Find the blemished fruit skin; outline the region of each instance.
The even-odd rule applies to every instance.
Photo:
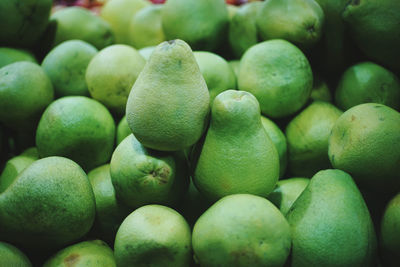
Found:
[[[44,250],[62,247],[80,238],[90,230],[95,217],[95,201],[92,189],[85,172],[74,161],[61,157],[49,157],[38,160],[25,169],[5,191],[0,194],[0,235],[1,239],[17,245],[35,250]]]
[[[27,61],[37,63],[36,59],[35,59],[34,55],[26,50],[18,49],[10,47],[0,47],[0,68],[1,68],[9,64],[14,63],[20,61]]]
[[[161,205],[147,205],[135,210],[124,220],[119,229],[116,236],[114,248],[114,253],[117,266],[131,266],[144,267],[148,266],[159,267],[188,267],[192,256],[191,249],[191,233],[190,228],[186,221],[179,213],[172,209]]]
[[[369,188],[374,191],[387,192],[397,192],[400,188],[400,113],[393,109],[382,104],[370,103],[365,103],[354,107],[343,113],[336,122],[332,130],[329,142],[328,154],[333,167],[348,172],[360,186]]]
[[[283,266],[290,252],[291,244],[290,228],[288,223],[285,218],[277,208],[269,201],[264,198],[248,194],[236,194],[224,197],[211,206],[198,220],[195,225],[193,230],[192,243],[194,254],[194,259],[202,266],[207,266],[211,267],[218,266],[255,266],[269,266],[276,267]]]
[[[276,39],[259,43],[253,46],[246,51],[241,60],[238,81],[238,89],[252,93],[259,101],[262,113],[271,118],[281,118],[293,114],[304,106],[309,98],[312,89],[313,79],[312,71],[309,63],[307,59],[300,49],[285,40]]]
[[[181,150],[190,146],[197,142],[205,130],[208,120],[210,98],[206,83],[200,71],[190,47],[186,42],[178,39],[162,43],[156,47],[132,88],[126,106],[126,115],[128,124],[136,138],[145,146],[154,149],[164,151],[174,151]]]
[[[12,245],[5,242],[0,242],[0,266],[6,266],[27,267],[31,267],[32,265],[30,261],[25,254],[16,247]]]
[[[116,267],[116,265],[112,249],[104,242],[100,240],[93,240],[89,241],[84,241],[67,247],[61,250],[54,255],[50,258],[44,263],[43,267],[68,267],[72,266],[87,267],[95,266],[102,267]]]
[[[382,258],[383,262],[388,266],[392,267],[398,266],[400,259],[399,251],[400,249],[400,231],[399,227],[400,221],[400,194],[396,194],[390,201],[387,205],[382,218],[380,232],[380,246]]]
[[[227,90],[218,95],[213,102],[210,127],[207,132],[204,143],[200,149],[197,162],[195,163],[193,179],[196,186],[207,199],[214,201],[229,194],[244,193],[266,196],[273,190],[279,175],[279,155],[274,145],[262,125],[259,105],[255,97],[248,92],[232,90]]]
[[[291,266],[295,267],[310,266],[333,266],[337,267],[358,266],[362,267],[375,266],[377,249],[375,233],[368,209],[358,189],[351,176],[340,170],[329,169],[320,171],[312,177],[309,184],[292,206],[286,216],[291,228],[292,242],[292,249]]]

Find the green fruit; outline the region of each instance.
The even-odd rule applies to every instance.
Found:
[[[36,160],[40,158],[39,157],[38,151],[36,147],[32,147],[28,148],[21,153],[21,156],[25,156]]]
[[[226,6],[225,1],[221,0],[168,0],[164,5],[162,11],[162,26],[167,40],[176,39],[181,39],[185,41],[191,46],[193,50],[204,50],[211,51],[216,49],[223,40],[224,33],[227,29],[229,20],[228,13]]]
[[[0,68],[1,68],[12,63],[18,62],[21,61],[27,61],[35,63],[37,63],[36,59],[32,53],[26,50],[19,49],[8,47],[0,47]]]
[[[142,56],[133,48],[128,45],[113,45],[103,49],[91,60],[87,68],[86,75],[86,80],[89,90],[91,96],[103,104],[112,111],[120,115],[125,113],[127,99],[132,87],[143,68],[146,62]]]
[[[0,1],[0,25],[2,25],[0,33],[0,43],[4,46],[32,47],[37,42],[45,30],[48,24],[51,9],[53,0],[25,0],[23,1],[17,0]]]
[[[183,217],[173,209],[159,205],[147,205],[135,210],[122,223],[117,233],[115,241],[114,252],[117,266],[128,266],[143,267],[148,266],[159,267],[185,267],[189,266],[191,255],[191,234],[189,226]]]
[[[248,194],[237,194],[224,197],[213,205],[199,218],[194,227],[193,232],[192,242],[195,260],[202,266],[251,266],[255,267],[260,266],[283,266],[289,254],[291,245],[290,228],[285,218],[273,204],[264,198]]]
[[[0,266],[4,266],[27,267],[31,267],[32,265],[30,261],[25,254],[16,247],[10,244],[3,242],[0,241]]]
[[[398,110],[400,109],[400,82],[394,73],[372,62],[362,62],[348,68],[343,74],[336,89],[335,96],[335,100],[339,108],[346,110],[354,106],[364,103],[368,103],[370,102],[383,104]]]
[[[199,190],[207,199],[214,201],[229,194],[244,193],[266,196],[273,190],[279,175],[279,158],[277,150],[262,125],[261,121],[259,104],[254,96],[247,92],[231,90],[227,90],[217,96],[212,106],[211,122],[194,171],[194,183]]]
[[[192,145],[199,140],[206,127],[209,110],[209,91],[190,48],[183,40],[174,40],[158,44],[134,85],[129,96],[126,108],[126,115],[128,124],[136,138],[145,146],[156,150],[171,151],[181,150]]]
[[[54,44],[55,46],[67,40],[78,39],[91,44],[99,50],[114,43],[115,38],[109,24],[104,20],[98,16],[97,16],[88,10],[80,7],[67,7],[57,11],[51,15],[51,20],[56,21],[56,30]]]
[[[147,47],[139,49],[138,51],[145,60],[147,61],[150,57],[152,53],[156,47],[157,46],[149,46],[151,47]]]
[[[88,232],[92,225],[95,215],[95,202],[92,189],[85,173],[76,163],[68,159],[60,157],[49,157],[35,161],[19,175],[16,179],[0,196],[0,239],[36,250],[60,248],[80,238]]]
[[[90,61],[98,51],[95,47],[83,41],[77,40],[69,40],[71,41],[66,41],[60,44],[51,50],[44,59],[42,63],[42,67],[52,82],[56,96],[83,95],[85,96],[89,94],[85,79],[85,75],[86,69]]]
[[[387,205],[381,222],[380,235],[380,244],[382,255],[383,260],[386,265],[384,266],[397,266],[400,260],[398,252],[400,249],[400,230],[398,226],[400,225],[400,194],[396,194]]]
[[[260,103],[261,110],[263,114],[269,117],[276,118],[284,117],[292,114],[299,110],[304,106],[308,99],[312,90],[313,78],[311,68],[307,59],[301,51],[295,46],[284,40],[270,40],[255,45],[246,51],[241,60],[238,81],[238,86],[239,90],[247,91],[253,94]]]
[[[116,267],[116,265],[112,249],[104,242],[100,240],[95,240],[91,241],[84,241],[67,247],[61,250],[54,255],[44,263],[43,267],[68,267],[72,266],[81,267],[89,267],[93,266],[100,267]]]
[[[181,152],[171,152],[173,153],[154,151],[146,148],[131,134],[120,143],[113,153],[110,165],[111,171],[111,179],[115,189],[117,197],[127,206],[134,209],[147,204],[154,204],[173,205],[178,203],[182,198],[186,191],[189,183],[189,179],[186,161]]]
[[[29,62],[15,62],[0,69],[0,122],[2,122],[7,126],[16,130],[29,131],[35,128],[43,110],[52,102],[54,93],[51,82],[41,67],[35,63]]]
[[[116,140],[116,144],[119,145],[123,140],[123,139],[133,133],[129,127],[128,123],[126,119],[126,116],[124,116],[120,121],[117,127]]]
[[[232,60],[227,62],[229,63],[229,64],[234,72],[236,79],[236,81],[239,73],[240,64],[240,60]]]
[[[319,101],[332,102],[332,98],[330,89],[327,83],[318,76],[315,76],[314,78],[314,82],[312,91],[310,97],[313,101]]]
[[[198,51],[193,53],[195,57],[196,61],[205,80],[209,91],[210,97],[210,105],[216,96],[220,93],[226,90],[236,88],[236,79],[235,75],[233,71],[226,60],[218,55],[210,52]]]
[[[331,166],[328,155],[328,143],[331,131],[335,123],[343,112],[338,109],[333,105],[327,102],[315,101],[301,112],[294,119],[290,121],[286,129],[286,133],[288,145],[288,154],[289,168],[292,174],[298,176],[310,177],[320,170],[330,168]]]
[[[0,193],[4,192],[15,180],[18,175],[26,168],[36,161],[37,159],[27,156],[20,155],[12,158],[8,160],[0,176]]]
[[[61,98],[53,102],[44,112],[38,126],[36,134],[36,144],[40,157],[53,156],[63,156],[71,159],[78,163],[84,170],[90,170],[107,162],[110,158],[114,147],[115,135],[115,123],[109,111],[100,103],[92,99],[81,96],[70,96]]]
[[[292,238],[292,259],[291,266],[295,267],[304,266],[358,266],[362,267],[375,266],[376,254],[376,237],[368,209],[360,193],[351,176],[341,170],[323,170],[312,177],[309,184],[290,209],[286,216],[291,228]]]
[[[302,48],[308,48],[316,44],[320,40],[325,19],[323,10],[318,3],[313,0],[268,0],[263,3],[257,15],[256,21],[259,33],[263,40],[278,39],[284,39],[297,45]]]
[[[329,157],[333,167],[347,172],[352,175],[358,184],[369,187],[375,191],[390,191],[397,192],[400,188],[400,113],[389,107],[380,104],[370,103],[366,103],[354,107],[348,110],[341,115],[334,125],[329,141]]]

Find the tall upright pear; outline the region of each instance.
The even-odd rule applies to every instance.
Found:
[[[136,138],[145,146],[154,149],[164,151],[176,151],[193,145],[201,136],[206,127],[209,110],[209,94],[206,83],[199,69],[192,51],[188,44],[180,39],[160,43],[150,57],[131,90],[126,107],[126,113],[128,124]]]

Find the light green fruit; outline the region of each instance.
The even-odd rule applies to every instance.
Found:
[[[85,79],[85,75],[88,64],[98,51],[95,47],[90,44],[80,40],[69,40],[71,41],[66,41],[60,44],[51,50],[44,59],[42,63],[42,67],[52,82],[55,93],[58,97],[73,95],[79,95],[88,96],[89,94],[87,85]]]
[[[372,62],[362,62],[348,68],[343,74],[336,89],[335,96],[335,100],[339,108],[346,110],[354,106],[364,103],[378,103],[386,105],[395,109],[400,110],[400,81],[396,75],[383,67]]]
[[[116,235],[114,250],[117,266],[132,266],[143,267],[147,266],[162,267],[185,267],[189,266],[191,255],[191,232],[187,223],[183,217],[173,209],[159,205],[148,205],[137,209],[124,220]]]
[[[124,219],[129,213],[129,209],[122,204],[116,197],[116,193],[111,181],[110,169],[110,165],[106,164],[94,169],[87,174],[94,193],[96,205],[96,216],[92,230],[92,235],[103,240],[111,243],[114,241],[115,235],[120,225]]]
[[[110,26],[106,21],[92,13],[91,11],[80,7],[67,7],[54,12],[51,16],[51,20],[56,22],[56,28],[55,39],[53,45],[57,45],[67,40],[78,39],[91,44],[98,49],[101,49],[114,43],[115,38]]]
[[[312,89],[313,81],[313,77],[310,65],[307,59],[300,49],[285,40],[270,40],[255,45],[246,51],[241,60],[238,81],[238,86],[239,90],[247,91],[253,94],[259,101],[262,113],[267,116],[273,118],[278,118],[290,115],[301,109],[305,104],[309,98]]]
[[[143,8],[148,6],[151,4],[145,0],[108,0],[102,8],[100,16],[110,24],[111,28],[115,35],[116,43],[127,44],[131,44],[130,41],[129,24],[136,13]]]
[[[226,60],[218,55],[210,52],[201,51],[197,51],[193,53],[195,57],[196,61],[205,80],[209,91],[210,97],[210,105],[216,96],[220,93],[226,90],[236,88],[236,78],[234,73],[232,69]]]
[[[247,49],[259,42],[259,33],[257,27],[256,21],[256,17],[262,6],[262,2],[253,2],[240,6],[235,14],[232,18],[229,25],[229,43],[236,57],[239,58],[244,54]]]
[[[330,89],[328,85],[325,80],[318,76],[314,76],[314,82],[312,91],[310,97],[313,101],[319,101],[332,102],[332,97]]]
[[[194,227],[193,231],[192,242],[195,260],[202,266],[207,266],[211,267],[216,266],[277,266],[275,267],[283,266],[289,254],[291,245],[290,229],[287,221],[278,209],[269,201],[261,197],[248,194],[237,194],[224,197],[213,205],[199,218]]]
[[[167,40],[176,39],[181,39],[187,42],[193,50],[202,50],[211,51],[216,49],[223,40],[225,30],[227,30],[229,19],[228,13],[225,1],[221,0],[168,0],[164,5],[162,11],[162,25]]]
[[[288,146],[288,163],[290,171],[293,175],[299,176],[310,177],[320,170],[330,168],[331,166],[328,155],[328,143],[331,131],[335,123],[343,112],[338,109],[333,105],[327,102],[315,101],[306,108],[293,119],[289,123],[286,129],[286,134]]]
[[[109,46],[100,51],[90,62],[87,68],[86,75],[86,80],[89,90],[91,96],[103,104],[112,111],[120,115],[124,114],[128,97],[133,85],[141,72],[146,62],[144,58],[137,52],[137,50],[129,46],[120,44]]]
[[[291,266],[296,267],[307,266],[358,266],[362,267],[375,266],[376,254],[376,236],[368,209],[360,193],[351,176],[340,170],[325,170],[319,172],[311,178],[310,183],[294,203],[286,216],[291,228],[292,238],[292,259]]]
[[[120,121],[117,127],[116,139],[116,143],[117,145],[121,143],[125,137],[126,137],[133,133],[129,127],[128,123],[126,119],[126,116],[124,116]]]
[[[210,98],[206,83],[201,73],[191,50],[187,43],[181,40],[164,42],[157,46],[133,86],[127,102],[126,113],[128,124],[136,138],[145,146],[156,150],[171,151],[181,150],[192,145],[199,140],[205,129],[208,122],[209,104]]]
[[[85,241],[71,245],[61,250],[54,255],[50,258],[44,263],[43,267],[71,267],[69,266],[89,267],[93,266],[100,267],[116,267],[116,265],[112,249],[104,242],[100,240],[94,240],[90,241]]]
[[[152,53],[156,47],[157,46],[151,46],[149,47],[145,47],[138,50],[138,51],[141,55],[146,61],[149,59]]]
[[[155,46],[166,40],[162,27],[161,14],[162,9],[163,5],[152,5],[145,7],[136,13],[133,17],[129,25],[130,44],[138,49],[150,46]]]
[[[21,156],[25,156],[36,160],[40,158],[39,157],[38,151],[36,147],[32,147],[25,149],[21,154]]]
[[[14,157],[7,161],[2,172],[0,176],[0,193],[4,192],[14,181],[19,174],[26,168],[36,161],[37,159],[27,156],[19,155],[21,156],[18,156]]]
[[[27,267],[31,267],[32,265],[30,261],[25,254],[16,247],[12,245],[5,242],[0,242],[0,266],[4,266]]]
[[[134,209],[147,204],[175,205],[182,199],[187,190],[189,182],[189,178],[187,166],[183,153],[179,152],[160,152],[147,149],[131,134],[120,143],[113,153],[110,165],[111,171],[111,179],[118,199],[122,201],[127,206]]]
[[[347,172],[351,174],[358,184],[371,188],[374,191],[390,191],[397,192],[400,188],[400,113],[393,109],[381,104],[367,103],[353,107],[342,114],[336,122],[333,128],[329,141],[329,157],[333,167]]]
[[[239,8],[238,6],[232,5],[227,5],[227,8],[229,20],[232,20],[233,16],[235,15]]]
[[[286,137],[284,134],[276,124],[271,120],[266,117],[262,116],[261,117],[261,121],[264,128],[272,142],[275,146],[277,150],[279,157],[280,168],[279,174],[280,172],[279,177],[283,177],[284,174],[286,170],[287,162],[287,144]]]
[[[68,159],[60,157],[50,157],[38,160],[25,169],[5,191],[0,194],[0,239],[35,250],[55,249],[66,245],[84,236],[92,226],[95,215],[95,202],[93,192],[85,172],[74,162]]]
[[[267,199],[271,201],[281,212],[285,216],[293,204],[300,195],[302,193],[309,183],[310,179],[306,178],[299,178],[291,178],[278,181],[276,186],[274,190],[268,195]]]
[[[21,61],[28,61],[30,62],[37,63],[37,62],[33,54],[29,51],[15,48],[7,47],[0,47],[0,68],[1,68],[9,64]]]
[[[229,64],[234,72],[236,79],[237,82],[237,78],[239,73],[240,64],[240,60],[232,60],[227,62],[229,63]]]
[[[0,122],[2,122],[7,126],[16,130],[29,131],[35,128],[43,110],[53,101],[54,92],[51,82],[41,67],[35,63],[29,62],[15,62],[0,69]]]
[[[47,26],[53,1],[49,0],[25,0],[23,1],[17,0],[0,1],[0,25],[2,25],[0,33],[0,41],[1,45],[16,47],[32,47],[39,39],[44,32]]]
[[[396,194],[390,201],[387,205],[383,216],[381,221],[380,236],[380,244],[382,255],[383,262],[387,265],[384,266],[394,267],[397,266],[400,260],[398,252],[400,249],[400,230],[398,226],[400,223],[400,194]]]
[[[115,134],[115,123],[109,111],[100,103],[92,99],[81,96],[70,96],[61,98],[55,101],[46,109],[41,118],[36,133],[36,144],[40,157],[53,156],[63,156],[71,159],[78,163],[84,170],[88,171],[107,162],[110,158],[114,148]]]
[[[194,168],[194,183],[201,193],[210,201],[214,201],[229,194],[244,193],[267,196],[274,188],[279,176],[279,158],[277,150],[262,125],[259,105],[255,97],[247,92],[231,90],[227,90],[217,96],[212,106],[211,122],[201,149],[197,163]]]

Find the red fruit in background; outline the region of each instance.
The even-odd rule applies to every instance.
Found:
[[[227,5],[228,4],[235,5],[240,5],[244,4],[248,2],[248,0],[226,0]]]
[[[162,4],[167,0],[149,0],[154,4]]]

